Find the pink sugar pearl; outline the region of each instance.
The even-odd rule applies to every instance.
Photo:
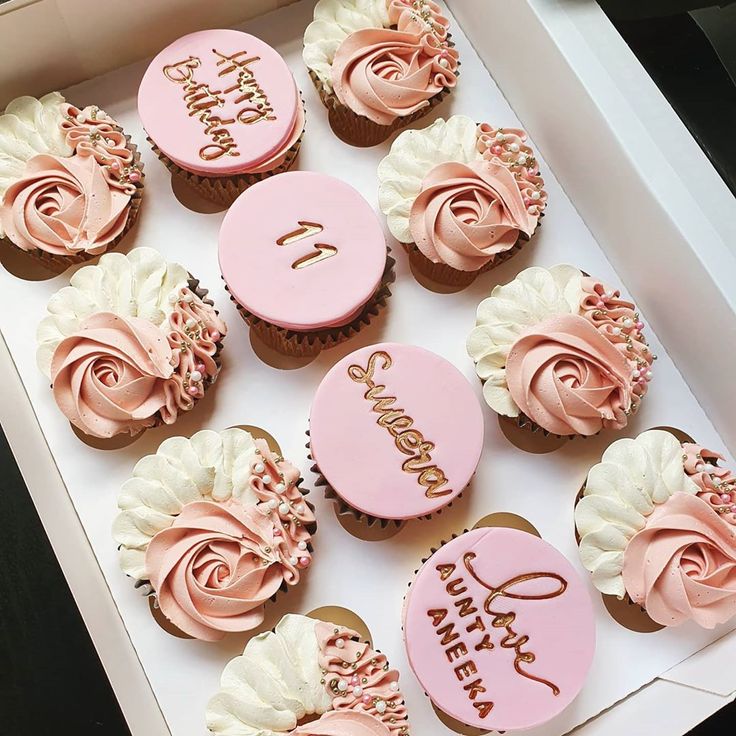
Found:
[[[302,557],[300,558],[299,559],[299,565],[301,568],[305,568],[309,566],[311,560],[307,557]]]
[[[140,172],[134,170],[129,173],[128,177],[131,182],[136,183],[140,181],[141,177]]]
[[[221,335],[219,331],[215,330],[210,330],[209,334],[210,338],[213,342],[217,342],[221,339]]]
[[[371,696],[367,694],[362,697],[362,701],[364,705],[369,706],[372,702],[372,696]]]
[[[196,370],[202,374],[206,373],[206,367],[204,363],[202,362],[197,362],[195,366],[195,370]]]
[[[499,145],[495,145],[491,147],[491,149],[492,153],[496,155],[501,155],[503,151],[502,147]]]
[[[191,396],[195,396],[199,393],[199,389],[195,386],[190,386],[188,390],[188,392]]]

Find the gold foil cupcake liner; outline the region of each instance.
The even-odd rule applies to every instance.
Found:
[[[121,233],[106,246],[104,250],[95,254],[83,252],[67,255],[54,254],[38,249],[27,251],[19,247],[7,237],[1,239],[2,243],[15,249],[53,273],[60,274],[73,265],[85,263],[93,260],[115,248],[123,239],[136,222],[142,202],[145,176],[141,159],[140,152],[129,136],[125,134],[126,146],[133,156],[132,163],[139,171],[141,175],[140,184],[132,195],[128,207],[128,217]]]
[[[425,116],[435,107],[451,92],[451,88],[446,87],[428,100],[428,105],[407,116],[398,117],[391,125],[382,125],[374,122],[365,116],[359,115],[338,100],[334,92],[327,89],[324,84],[313,71],[309,69],[309,74],[322,101],[328,111],[328,119],[333,132],[344,142],[357,147],[370,147],[381,143],[387,139],[395,132],[410,125]],[[448,46],[454,46],[448,34]],[[458,67],[455,76],[459,76],[460,61]]]
[[[151,138],[147,136],[148,142],[159,159],[172,174],[185,181],[189,186],[203,197],[218,204],[228,207],[249,187],[273,176],[288,171],[294,163],[298,155],[306,128],[302,128],[299,138],[287,151],[283,160],[277,166],[270,170],[257,173],[247,173],[224,176],[205,176],[187,170],[174,163],[155,143]],[[306,107],[300,92],[300,100],[306,116]]]
[[[366,326],[386,307],[386,303],[391,294],[390,285],[395,279],[394,265],[395,261],[388,250],[386,264],[378,289],[364,306],[358,316],[345,325],[338,327],[305,332],[295,331],[279,327],[258,317],[241,305],[235,300],[227,286],[225,287],[242,317],[259,339],[269,347],[285,355],[301,358],[315,357],[323,350],[331,348],[350,339]]]

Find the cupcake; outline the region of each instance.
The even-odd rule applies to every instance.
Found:
[[[240,196],[226,214],[219,236],[219,261],[222,275],[232,299],[251,329],[263,342],[284,354],[301,357],[312,356],[351,337],[376,315],[390,295],[389,284],[394,280],[393,259],[388,257],[384,234],[375,212],[357,191],[341,180],[316,172],[291,172],[259,183]]]
[[[653,621],[663,626],[676,626],[691,620],[704,628],[712,628],[736,616],[736,476],[717,464],[723,456],[689,442],[681,443],[670,431],[649,430],[632,439],[621,439],[611,444],[588,474],[583,494],[574,511],[582,564],[591,572],[594,586],[603,594],[630,600],[642,607]]]
[[[71,277],[70,284],[54,294],[47,305],[47,314],[37,329],[37,363],[44,375],[50,379],[53,395],[61,412],[83,434],[99,438],[107,438],[126,433],[132,435],[159,424],[172,424],[182,412],[190,411],[216,379],[220,369],[220,354],[226,326],[199,283],[179,264],[169,263],[154,249],[137,247],[128,254],[109,253],[100,258],[99,264],[82,267]]]
[[[183,178],[203,196],[227,206],[250,185],[289,168],[297,156],[304,128],[305,114],[299,91],[287,64],[275,50],[256,37],[234,30],[206,30],[184,36],[167,47],[154,58],[144,75],[138,92],[138,110],[144,127],[157,155],[172,173]]]
[[[435,551],[417,572],[405,600],[403,618],[404,639],[410,666],[435,707],[465,725],[489,731],[516,731],[544,724],[564,710],[581,691],[591,664],[595,646],[595,627],[592,605],[582,580],[567,559],[548,543],[526,532],[505,528],[478,528],[458,536]]]
[[[407,736],[409,732],[407,710],[399,687],[397,671],[389,668],[386,657],[361,640],[356,632],[345,627],[295,614],[286,614],[273,630],[256,636],[249,641],[242,654],[228,663],[221,678],[221,690],[209,700],[206,713],[207,727],[212,734],[287,734],[307,736]]]
[[[483,446],[484,432],[482,411],[470,384],[454,366],[443,358],[420,347],[394,343],[381,343],[356,350],[334,365],[319,385],[312,404],[309,423],[310,450],[321,485],[327,485],[327,496],[335,499],[340,512],[348,511],[371,524],[425,517],[449,505],[467,486],[476,470]]]
[[[476,371],[483,384],[483,395],[487,404],[501,416],[515,418],[520,425],[560,436],[591,436],[605,429],[621,430],[625,427],[631,414],[637,411],[652,376],[651,369],[654,358],[643,334],[644,326],[632,303],[621,298],[620,291],[611,289],[596,279],[586,276],[573,266],[560,265],[550,268],[534,267],[524,270],[509,284],[496,286],[478,308],[476,324],[467,341],[468,352],[476,364]]]
[[[153,596],[162,614],[182,632],[197,639],[216,642],[227,633],[252,630],[263,622],[265,603],[279,592],[298,584],[312,557],[312,536],[317,528],[312,506],[304,498],[298,469],[271,450],[264,439],[256,439],[244,429],[233,428],[220,432],[203,430],[188,438],[175,436],[164,441],[155,454],[142,458],[120,490],[117,501],[120,512],[114,521],[112,534],[119,547],[121,568],[145,595]]]
[[[117,245],[136,220],[143,193],[142,165],[136,147],[115,120],[95,105],[79,108],[67,102],[59,92],[52,92],[41,98],[21,97],[10,102],[0,120],[0,240],[20,249],[58,271],[101,254]]]
[[[372,146],[386,140],[392,133],[424,116],[456,86],[459,62],[448,32],[449,23],[438,4],[430,0],[319,0],[314,11],[314,19],[305,31],[303,58],[319,94],[328,111],[330,125],[341,139],[355,146]]]
[[[447,120],[439,119],[423,130],[409,130],[400,134],[378,167],[380,208],[386,216],[391,233],[406,249],[416,270],[438,283],[466,287],[479,275],[499,265],[521,249],[538,228],[547,202],[547,196],[534,153],[527,143],[525,131],[514,129],[497,129],[485,123],[479,124],[466,116],[456,115]]]

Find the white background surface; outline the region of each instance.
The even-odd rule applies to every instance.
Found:
[[[68,275],[32,285],[1,272],[0,325],[77,510],[171,730],[175,736],[203,734],[205,702],[216,689],[224,662],[241,651],[247,637],[234,635],[217,645],[174,639],[160,630],[149,614],[147,605],[120,571],[109,529],[116,510],[115,494],[139,457],[154,451],[164,437],[245,423],[263,426],[278,438],[287,457],[302,468],[307,488],[313,480],[304,448],[308,409],[313,391],[327,368],[352,349],[384,339],[416,343],[444,355],[462,369],[481,394],[463,343],[473,323],[475,306],[495,283],[510,280],[518,270],[532,264],[572,263],[618,286],[618,280],[577,213],[542,162],[550,203],[541,231],[522,253],[460,294],[442,295],[427,291],[412,278],[403,253],[398,252],[397,281],[388,310],[356,339],[300,369],[287,372],[267,366],[252,353],[247,330],[226,297],[216,264],[216,237],[223,213],[201,214],[184,207],[173,194],[168,173],[148,149],[135,110],[135,93],[146,64],[137,64],[71,89],[66,96],[77,105],[96,103],[118,118],[142,149],[146,165],[146,194],[140,220],[124,246],[150,245],[189,268],[210,291],[230,326],[220,381],[197,408],[173,427],[149,431],[125,450],[99,451],[80,443],[56,408],[43,376],[36,370],[34,331],[50,295],[68,281]],[[406,665],[399,626],[401,600],[412,573],[431,545],[494,511],[513,511],[529,518],[545,537],[577,564],[571,506],[586,472],[613,435],[577,441],[548,456],[532,456],[513,448],[500,433],[494,415],[487,409],[485,451],[477,477],[459,504],[428,522],[413,523],[391,540],[373,544],[352,538],[340,526],[319,492],[314,493],[320,525],[316,542],[315,563],[305,583],[267,610],[267,627],[287,610],[304,611],[334,603],[357,611],[369,625],[377,645],[402,672],[402,683],[415,733],[446,733]],[[690,626],[649,635],[632,634],[611,620],[591,586],[598,619],[598,651],[587,687],[569,710],[538,733],[561,734],[624,697],[721,634]],[[376,205],[375,167],[388,148],[353,149],[339,142],[328,129],[325,113],[301,63],[301,34],[311,16],[312,3],[302,3],[245,26],[276,47],[287,59],[305,96],[308,110],[307,133],[297,167],[341,175]],[[703,443],[719,449],[723,445],[663,349],[652,339],[656,354],[655,380],[640,414],[630,426],[631,434],[656,425],[681,426]],[[435,114],[463,113],[499,125],[518,125],[516,118],[457,28],[453,32],[463,63],[459,86]]]

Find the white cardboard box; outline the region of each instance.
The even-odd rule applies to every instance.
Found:
[[[146,147],[133,102],[143,62],[94,78],[154,52],[180,34],[199,28],[230,24],[285,3],[272,1],[199,3],[195,0],[117,3],[86,0],[10,0],[0,13],[0,104],[20,93],[40,93],[87,79],[68,94],[74,102],[98,102],[118,117],[144,150],[147,176],[146,207],[126,247],[149,244],[184,262],[210,289],[231,325],[221,386],[172,430],[153,430],[128,448],[100,455],[71,437],[34,365],[32,330],[47,299],[69,276],[27,285],[1,272],[0,362],[8,379],[0,387],[0,417],[26,481],[133,733],[187,735],[204,733],[202,705],[216,685],[216,674],[245,641],[232,636],[222,647],[173,640],[156,628],[117,566],[109,528],[114,512],[115,484],[141,455],[151,452],[168,435],[247,422],[269,427],[304,471],[308,466],[302,446],[309,396],[324,371],[350,349],[382,338],[414,341],[447,355],[472,379],[474,371],[461,346],[476,304],[489,286],[533,262],[550,265],[564,256],[600,276],[624,283],[661,342],[657,381],[631,433],[656,424],[680,425],[710,445],[736,448],[736,429],[730,422],[736,399],[729,382],[736,324],[729,284],[733,283],[736,204],[712,167],[595,3],[549,0],[450,0],[465,66],[458,89],[437,113],[464,112],[508,125],[515,124],[511,105],[543,157],[552,202],[535,245],[458,297],[429,294],[414,282],[399,254],[398,281],[387,317],[354,342],[289,375],[260,364],[218,281],[213,242],[222,214],[199,214],[183,207],[169,189],[167,173]],[[715,636],[692,628],[652,635],[631,635],[612,622],[597,599],[599,654],[587,688],[569,711],[537,734],[556,736],[583,722],[585,734],[634,733],[680,734],[734,697],[736,636],[723,626],[720,640],[703,649]],[[369,549],[374,560],[400,572],[386,585],[386,596],[399,601],[411,571],[428,545],[493,510],[525,511],[548,539],[574,559],[570,510],[560,504],[611,436],[540,458],[524,456],[507,446],[489,415],[485,456],[470,498],[451,512]],[[307,1],[257,20],[250,28],[285,54],[305,94],[310,116],[300,167],[351,173],[351,181],[375,203],[375,165],[386,147],[361,152],[342,145],[328,132],[324,112],[299,60],[302,33],[314,4]],[[450,733],[438,724],[406,665],[398,632],[398,604],[393,618],[359,589],[345,595],[329,585],[328,553],[309,581],[273,608],[304,610],[331,603],[351,606],[367,620],[379,645],[399,669],[417,732]],[[345,536],[323,499],[317,502],[322,523],[316,543],[363,556],[366,544]],[[534,514],[505,489],[519,476],[529,483],[540,469],[552,488],[535,495]],[[284,405],[271,416],[263,405],[238,403],[250,382],[278,388]],[[650,666],[647,648],[666,650],[667,656]],[[365,590],[374,590],[383,578],[369,570]],[[101,478],[99,490],[85,487],[84,475]],[[603,656],[620,645],[630,657]],[[7,317],[22,298],[24,314]]]

